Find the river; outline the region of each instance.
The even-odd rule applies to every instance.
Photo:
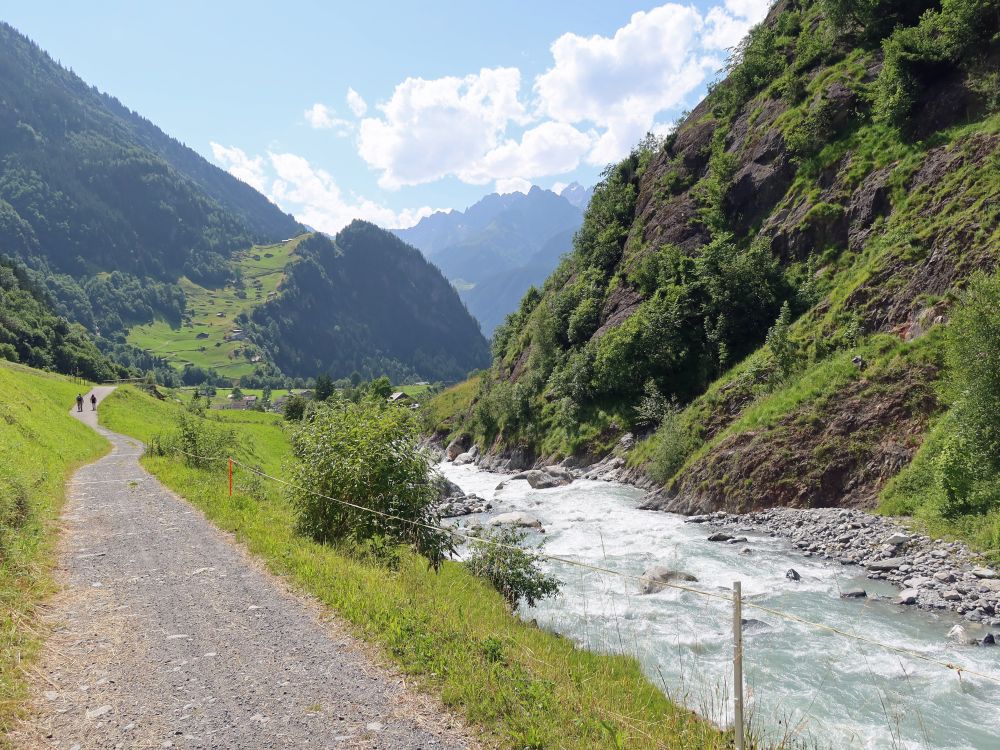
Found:
[[[724,594],[740,579],[745,601],[744,618],[760,621],[745,628],[745,682],[753,725],[773,739],[790,737],[817,748],[1000,750],[1000,647],[962,646],[949,639],[948,632],[960,619],[949,613],[934,614],[878,600],[876,594],[895,594],[894,587],[866,579],[861,569],[805,556],[784,540],[746,533],[749,543],[735,545],[705,541],[711,530],[672,514],[638,510],[643,492],[630,486],[579,480],[566,487],[535,491],[523,480],[494,491],[503,475],[445,463],[438,469],[465,491],[493,501],[492,513],[464,518],[462,523],[482,522],[492,514],[511,511],[527,511],[541,520],[547,533],[531,535],[531,542],[544,541],[544,552],[636,576],[655,563],[687,572],[699,579],[692,587]],[[640,660],[647,675],[671,697],[723,726],[731,720],[732,604],[673,589],[639,596],[637,582],[560,563],[544,564],[563,582],[560,595],[520,614],[595,651],[631,654]],[[754,610],[746,604],[756,604],[838,628],[992,676],[999,682],[972,676],[810,626]],[[840,590],[859,585],[867,589],[869,599],[840,599]],[[799,571],[802,580],[794,582],[784,576],[789,567]]]

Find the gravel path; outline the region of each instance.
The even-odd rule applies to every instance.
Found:
[[[36,671],[37,716],[13,737],[15,747],[103,750],[114,748],[210,748],[252,750],[268,748],[477,748],[459,722],[431,699],[406,690],[401,678],[376,660],[335,623],[322,620],[320,607],[286,589],[192,507],[166,489],[138,464],[143,447],[136,441],[98,427],[88,397],[84,414],[72,413],[105,435],[113,445],[111,454],[77,471],[69,485],[60,565],[64,589],[46,608],[54,629]],[[113,389],[96,388],[101,400]]]

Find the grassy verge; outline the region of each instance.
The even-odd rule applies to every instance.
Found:
[[[427,432],[453,437],[467,417],[480,386],[482,375],[477,374],[442,391],[425,402],[422,407],[422,417]]]
[[[595,654],[576,648],[572,642],[526,624],[509,613],[501,597],[458,564],[446,563],[439,574],[431,573],[423,559],[408,554],[394,571],[344,555],[336,549],[315,543],[295,533],[292,508],[272,483],[257,487],[238,474],[234,498],[226,496],[224,473],[192,468],[170,458],[146,457],[143,463],[166,484],[203,510],[214,523],[231,532],[274,571],[333,609],[415,681],[467,717],[484,734],[487,744],[521,750],[551,748],[730,748],[731,739],[668,700],[643,674],[633,658]],[[154,400],[125,387],[104,403],[101,420],[110,428],[146,440],[169,426],[179,406]],[[236,428],[253,460],[270,473],[278,472],[289,452],[283,424],[266,415],[210,414]]]
[[[0,361],[0,747],[6,746],[4,737],[22,709],[26,693],[25,675],[37,652],[42,634],[35,622],[35,606],[52,588],[51,571],[55,555],[55,523],[63,501],[65,480],[72,469],[101,455],[108,445],[104,439],[68,415],[76,394],[87,387],[58,376]]]

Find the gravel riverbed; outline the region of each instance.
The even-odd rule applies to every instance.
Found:
[[[987,565],[979,555],[960,542],[949,542],[914,533],[890,519],[851,509],[798,509],[776,508],[748,514],[717,513],[690,517],[687,521],[730,531],[722,541],[741,545],[740,532],[753,532],[788,538],[806,556],[832,560],[845,565],[858,565],[865,568],[869,578],[886,581],[901,587],[897,603],[929,610],[950,610],[962,615],[966,620],[1000,628],[1000,573]]]

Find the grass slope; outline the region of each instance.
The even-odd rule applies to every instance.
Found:
[[[63,377],[0,361],[0,747],[5,745],[4,736],[19,713],[26,694],[24,678],[40,644],[40,628],[34,623],[35,608],[40,599],[52,590],[51,571],[54,560],[57,517],[64,498],[64,483],[71,470],[100,456],[107,446],[103,438],[68,415],[77,393],[87,388]]]
[[[422,686],[462,713],[485,734],[488,744],[509,748],[728,748],[732,740],[673,703],[647,680],[635,659],[580,651],[571,641],[535,628],[510,615],[500,596],[458,564],[446,563],[438,575],[429,570],[425,560],[406,554],[395,572],[342,554],[337,549],[315,543],[295,533],[292,507],[278,488],[268,481],[262,486],[238,471],[234,498],[227,497],[224,470],[196,469],[169,458],[146,457],[143,464],[166,484],[203,510],[207,517],[265,560],[269,567],[336,612]],[[121,388],[105,402],[100,418],[108,427],[147,441],[156,433],[169,428],[180,407],[175,403],[155,401],[130,388]],[[290,451],[283,425],[271,414],[209,413],[236,430],[244,443],[244,458],[279,476]]]
[[[255,351],[244,341],[226,341],[226,335],[234,326],[234,319],[241,313],[263,304],[278,292],[287,265],[296,260],[296,247],[307,235],[301,235],[289,241],[267,246],[255,246],[234,256],[234,262],[241,271],[244,287],[228,286],[222,289],[207,289],[183,277],[179,283],[186,296],[185,320],[179,329],[162,320],[133,328],[128,335],[128,342],[162,357],[180,370],[188,363],[204,368],[216,370],[220,375],[236,377],[253,372],[255,365],[248,359]]]

